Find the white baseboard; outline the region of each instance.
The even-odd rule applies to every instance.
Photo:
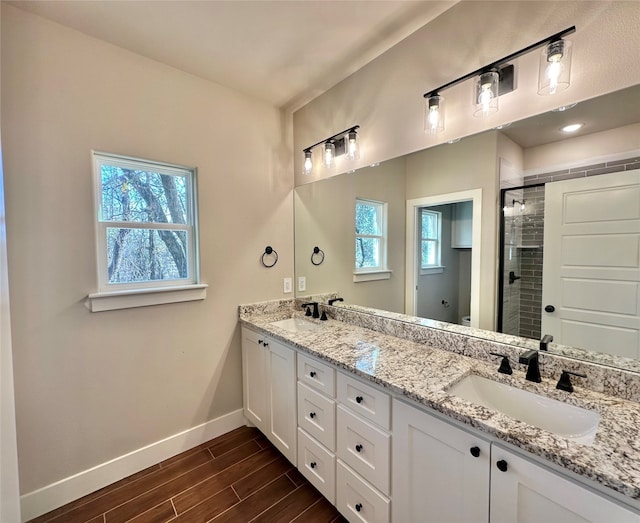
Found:
[[[121,456],[21,496],[22,522],[27,521],[57,508],[128,476],[246,424],[242,408],[230,413]]]

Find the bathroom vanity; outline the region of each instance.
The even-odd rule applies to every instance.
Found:
[[[394,522],[438,521],[485,522],[541,521],[640,521],[640,439],[636,436],[640,420],[640,404],[623,397],[588,390],[576,384],[573,394],[555,389],[560,367],[568,363],[548,355],[541,358],[542,384],[525,381],[524,367],[518,363],[519,348],[336,307],[321,306],[329,316],[327,322],[304,317],[291,299],[239,307],[242,333],[245,415],[349,521]],[[483,398],[465,396],[455,387],[470,377],[486,380],[490,387],[512,387],[513,395],[500,391],[495,396],[518,398],[514,405],[482,406]],[[500,359],[489,352],[507,355],[514,369],[512,376],[498,373]],[[550,402],[536,419],[535,398]],[[534,403],[521,405],[529,401],[523,392],[534,398]],[[603,371],[593,364],[587,372]]]

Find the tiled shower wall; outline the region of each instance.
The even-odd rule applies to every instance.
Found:
[[[522,228],[520,262],[520,269],[521,275],[519,308],[520,314],[518,323],[520,336],[541,339],[542,291],[542,269],[544,246],[544,186],[540,187],[525,187],[523,194],[526,204]],[[640,168],[640,156],[626,159],[528,176],[525,176],[523,185],[528,186],[538,184],[609,173]]]

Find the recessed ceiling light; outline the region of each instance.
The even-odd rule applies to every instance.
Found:
[[[569,133],[575,132],[581,128],[582,128],[584,124],[580,123],[573,123],[575,124],[570,124],[563,127],[561,129],[562,132]]]
[[[373,163],[369,166],[372,167],[376,167],[380,165],[380,163],[378,162],[374,163]]]
[[[577,103],[573,103],[563,106],[561,106],[552,110],[554,112],[563,112],[567,110],[571,109],[577,105]]]
[[[509,122],[495,127],[496,130],[499,130],[507,128],[513,123]]]
[[[453,139],[446,142],[449,144],[453,144],[456,143],[460,141],[460,138],[455,138],[457,139]]]

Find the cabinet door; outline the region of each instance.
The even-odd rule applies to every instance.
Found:
[[[620,523],[640,521],[640,515],[546,468],[519,456],[494,444],[492,451],[491,494],[491,523],[518,523],[541,522],[583,523],[587,522]]]
[[[264,433],[267,429],[267,410],[268,406],[266,393],[267,389],[266,382],[266,349],[264,345],[265,337],[243,327],[242,332],[242,356],[243,378],[243,404],[245,417]]]
[[[269,338],[267,342],[267,368],[268,406],[269,418],[267,436],[281,453],[295,465],[296,461],[296,432],[297,424],[295,351]]]
[[[456,523],[488,522],[489,510],[489,491],[490,445],[487,441],[424,412],[395,400],[393,404],[392,472],[392,490],[393,494],[392,513],[394,523],[409,523],[421,521]]]

